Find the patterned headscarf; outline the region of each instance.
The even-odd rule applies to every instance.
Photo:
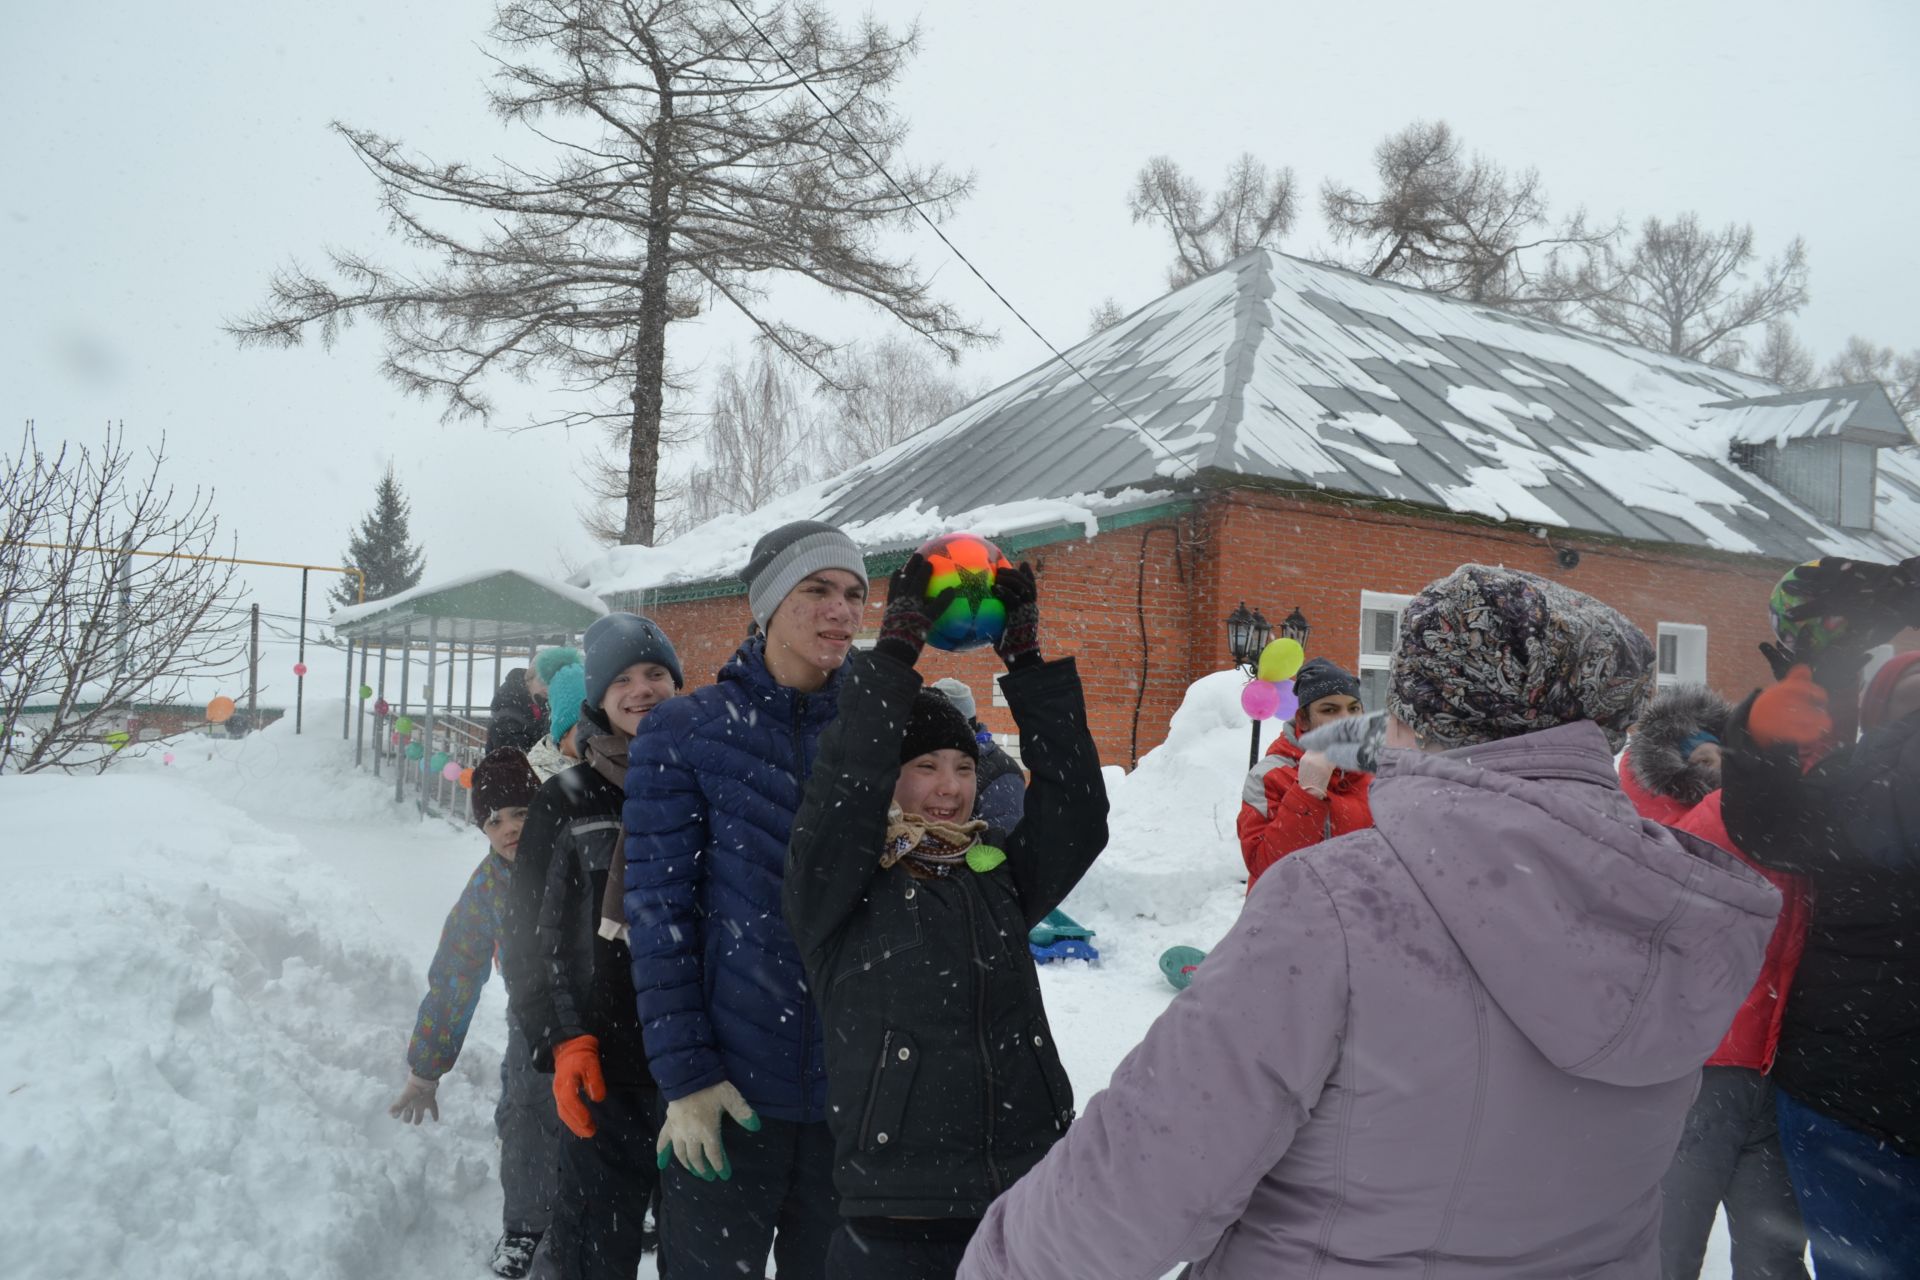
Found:
[[[1530,573],[1469,564],[1424,589],[1407,607],[1388,691],[1388,709],[1415,731],[1424,745],[1450,749],[1524,734],[1579,720],[1596,722],[1617,754],[1655,685],[1655,653],[1645,634],[1614,609],[1594,598]]]

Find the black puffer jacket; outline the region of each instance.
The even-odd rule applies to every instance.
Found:
[[[601,936],[598,928],[609,868],[622,839],[621,812],[628,737],[610,732],[588,739],[586,760],[549,778],[536,794],[521,841],[508,911],[508,932],[516,938],[512,1011],[529,1038],[537,1068],[552,1071],[552,1052],[563,1042],[586,1033],[598,1037],[602,1069],[610,1084],[651,1085],[633,994],[628,951],[623,942]]]
[[[515,668],[508,672],[492,699],[488,731],[485,746],[489,753],[502,746],[510,746],[523,752],[529,751],[546,731],[550,722],[546,700],[531,693],[526,684],[526,668]]]
[[[1793,750],[1761,751],[1737,724],[1725,757],[1723,807],[1728,832],[1741,849],[1766,866],[1803,875],[1812,884],[1813,904],[1808,940],[1788,1001],[1774,1075],[1781,1089],[1815,1109],[1888,1141],[1910,1156],[1920,1156],[1920,1089],[1915,1088],[1915,1063],[1920,1061],[1920,713],[1870,733],[1854,745],[1834,752],[1802,778]]]
[[[883,654],[856,654],[841,689],[838,720],[822,737],[817,761],[793,829],[784,883],[784,910],[823,1012],[837,1187],[845,1217],[979,1217],[992,1200],[1040,1160],[1073,1118],[1073,1097],[1048,1024],[1026,935],[1078,881],[1106,844],[1107,798],[1073,660],[1034,665],[1003,678],[1032,778],[1023,819],[1004,842],[1005,862],[983,874],[962,868],[947,877],[917,878],[902,864],[879,866],[909,709],[921,682],[917,673]]]

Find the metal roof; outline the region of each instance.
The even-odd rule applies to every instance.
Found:
[[[485,645],[535,642],[576,634],[608,611],[604,603],[586,591],[517,570],[492,570],[436,584],[425,584],[384,599],[340,609],[332,615],[331,626],[342,640],[395,643],[425,641],[431,634],[440,641]]]
[[[874,522],[911,504],[956,516],[992,504],[1159,485],[1211,471],[1526,523],[1797,560],[1820,554],[1913,555],[1911,543],[1829,526],[1726,459],[1740,422],[1771,424],[1770,436],[1803,416],[1795,407],[1826,403],[1811,419],[1824,433],[1891,444],[1911,437],[1877,385],[1788,394],[1757,378],[1604,339],[1576,330],[1261,250],[1156,301],[1067,353],[1087,378],[1053,360],[825,486],[814,515],[844,525]]]

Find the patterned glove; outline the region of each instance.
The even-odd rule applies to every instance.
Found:
[[[915,665],[935,620],[946,610],[956,592],[951,588],[930,602],[925,595],[933,572],[930,563],[917,552],[890,577],[887,602],[875,648],[909,667]]]
[[[723,1116],[730,1116],[748,1132],[757,1132],[763,1126],[759,1117],[731,1083],[724,1081],[668,1103],[657,1143],[657,1166],[664,1171],[676,1156],[689,1172],[707,1181],[730,1180],[732,1170],[723,1145],[721,1132]]]
[[[993,646],[1009,670],[1040,661],[1038,634],[1040,619],[1035,575],[1029,563],[1022,562],[1017,569],[999,571],[991,592],[1003,603],[1006,619],[1002,634]]]
[[[1363,716],[1349,716],[1302,735],[1298,742],[1303,751],[1321,753],[1342,771],[1372,773],[1377,771],[1387,729],[1387,712],[1379,711]]]

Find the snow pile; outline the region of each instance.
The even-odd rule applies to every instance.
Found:
[[[0,1196],[10,1207],[13,1263],[32,1276],[297,1277],[474,1274],[499,1226],[492,1116],[501,1018],[478,1016],[467,1052],[440,1092],[445,1123],[416,1131],[391,1121],[384,1109],[404,1079],[404,1050],[433,938],[420,939],[418,969],[387,938],[378,918],[296,839],[273,831],[193,783],[192,774],[226,775],[224,784],[271,803],[279,780],[339,800],[327,776],[272,767],[275,753],[318,754],[327,744],[276,730],[180,755],[175,766],[133,759],[102,777],[0,777],[0,805],[8,816],[9,926],[0,936],[0,1005],[9,1031],[0,1053]],[[410,838],[439,854],[429,913],[447,910],[452,833],[411,826]],[[468,869],[479,857],[470,832],[456,841]]]
[[[1238,702],[1246,678],[1235,670],[1210,674],[1190,686],[1161,746],[1148,753],[1130,775],[1109,770],[1110,838],[1108,848],[1065,906],[1069,913],[1091,924],[1089,917],[1126,921],[1147,917],[1165,926],[1215,926],[1221,892],[1229,890],[1236,909],[1245,878],[1235,827],[1247,765],[1251,726]],[[1281,730],[1277,720],[1261,728],[1262,748]],[[1193,943],[1205,947],[1215,939],[1211,935]]]

